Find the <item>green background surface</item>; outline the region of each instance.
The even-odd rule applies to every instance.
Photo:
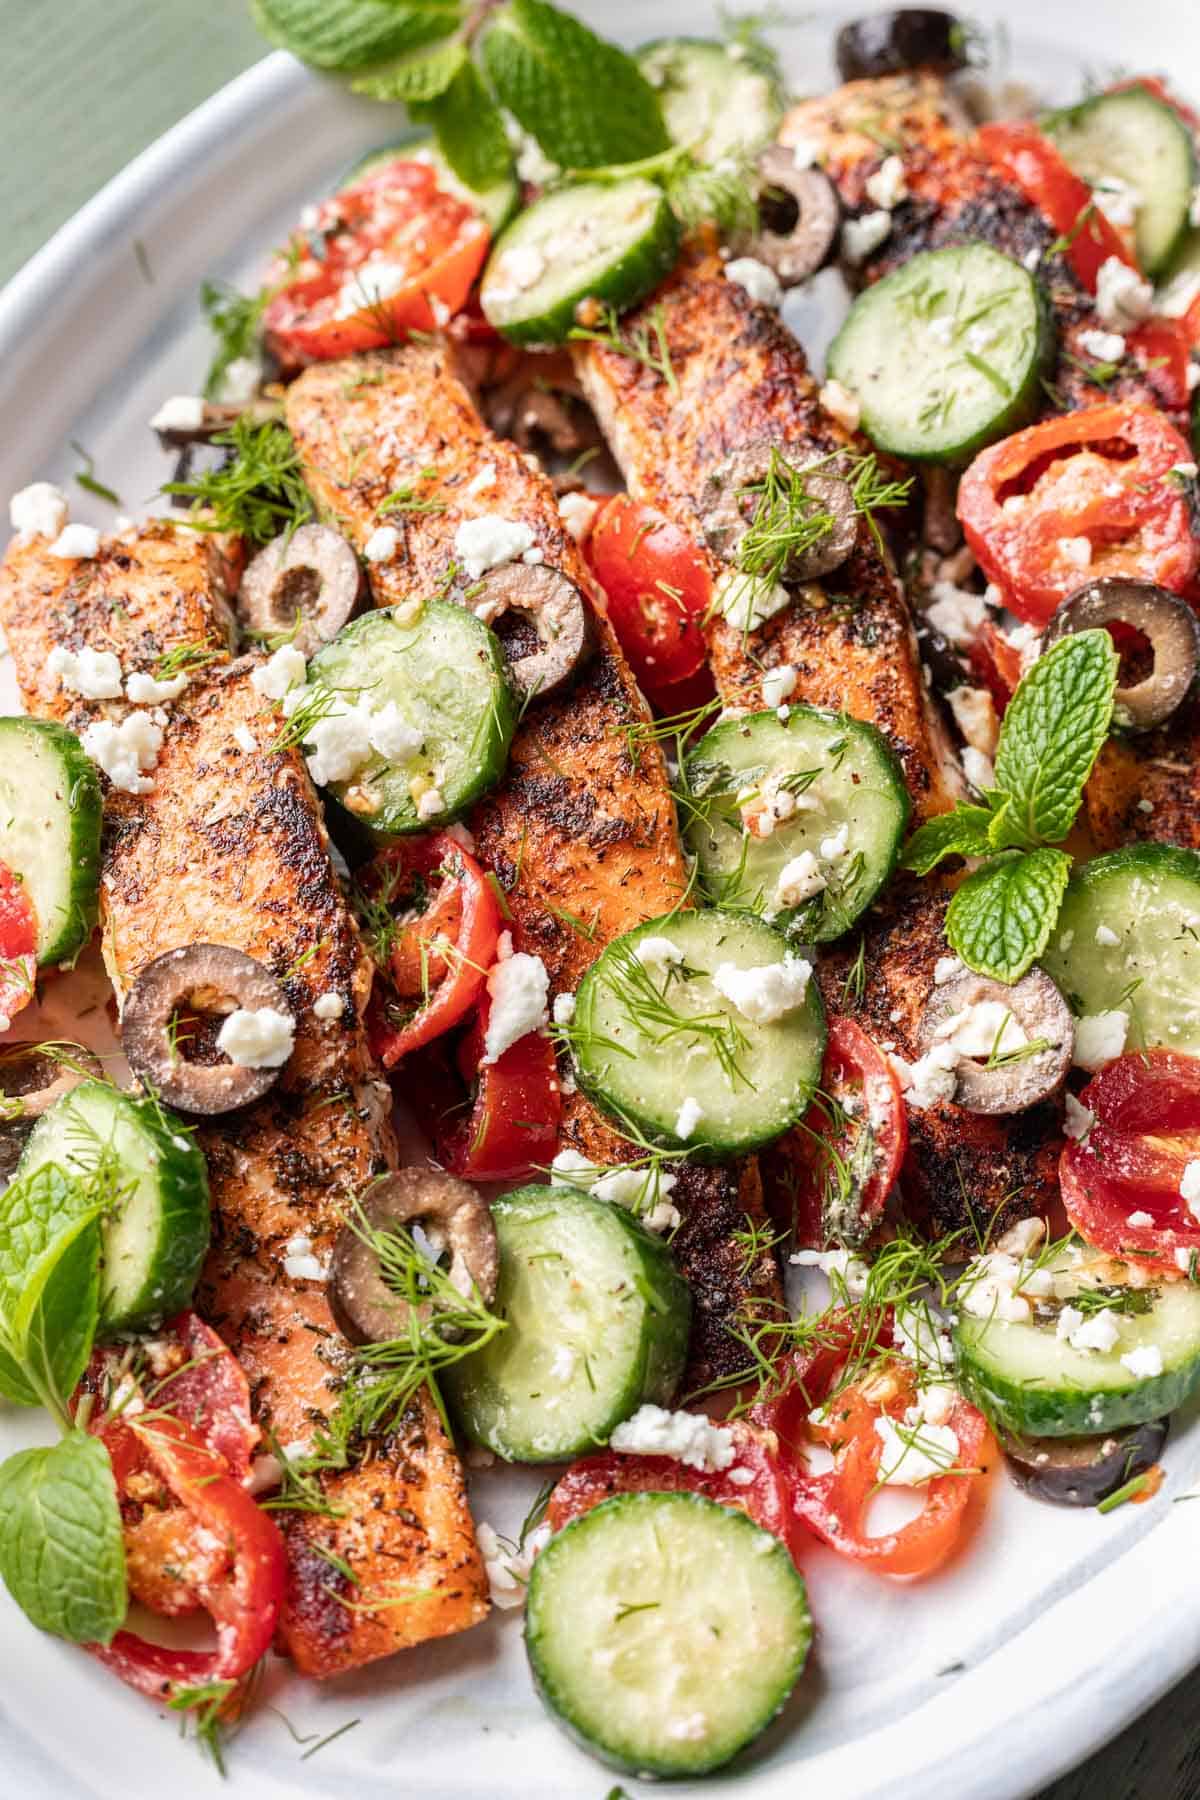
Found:
[[[7,279],[73,212],[144,147],[233,76],[260,58],[266,48],[251,25],[246,0],[0,0],[0,33],[5,79],[0,119],[0,283]],[[1200,1677],[1193,1676],[1101,1754],[1043,1795],[1041,1800],[1196,1800],[1200,1793]]]

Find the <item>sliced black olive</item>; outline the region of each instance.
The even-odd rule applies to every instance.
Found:
[[[736,565],[738,548],[754,517],[758,497],[755,491],[767,478],[771,468],[773,449],[787,462],[787,449],[762,443],[734,452],[710,475],[700,524],[711,547],[727,564]],[[805,549],[789,557],[781,572],[784,581],[800,583],[811,581],[841,566],[851,554],[858,540],[859,518],[850,485],[826,465],[822,472],[809,475],[798,469],[812,514],[827,513],[830,527]]]
[[[412,1166],[385,1177],[373,1187],[361,1206],[366,1226],[376,1233],[420,1223],[435,1249],[450,1251],[449,1281],[465,1297],[477,1290],[486,1305],[494,1299],[499,1267],[496,1237],[488,1203],[475,1189],[441,1171]],[[407,1305],[384,1280],[376,1254],[359,1222],[344,1225],[335,1242],[330,1269],[329,1299],[334,1318],[344,1335],[357,1346],[382,1342],[404,1335]],[[419,1309],[427,1317],[432,1303]]]
[[[348,541],[331,527],[310,523],[267,544],[248,564],[241,580],[238,609],[244,627],[266,636],[295,630],[294,645],[308,657],[323,644],[332,640],[353,615],[362,589],[362,573],[357,556]]]
[[[227,1015],[237,1009],[256,1011],[268,1008],[287,1015],[289,1006],[280,984],[259,961],[240,951],[223,945],[195,944],[161,954],[141,971],[125,1000],[121,1020],[122,1047],[133,1073],[171,1106],[188,1113],[210,1116],[234,1110],[260,1099],[278,1080],[282,1066],[246,1067],[225,1059],[214,1045],[210,1050],[213,1061],[190,1061],[184,1055],[177,1020],[192,1015]]]
[[[822,268],[832,255],[841,220],[841,208],[836,189],[819,169],[798,170],[790,148],[773,144],[758,157],[760,227],[747,248],[747,253],[772,268],[784,287],[796,286]]]
[[[0,1054],[0,1181],[11,1178],[28,1135],[36,1119],[82,1081],[102,1077],[103,1072],[97,1058],[79,1044],[57,1045],[52,1056],[36,1043],[18,1043],[5,1047]]]
[[[1200,660],[1200,622],[1190,604],[1169,591],[1152,583],[1118,577],[1102,577],[1079,588],[1061,603],[1043,634],[1043,648],[1068,634],[1119,621],[1149,641],[1153,667],[1129,685],[1117,686],[1114,702],[1114,723],[1132,731],[1145,731],[1160,725],[1180,706],[1194,682]]]
[[[1037,1498],[1060,1505],[1094,1507],[1158,1460],[1167,1436],[1169,1421],[1164,1417],[1098,1437],[1059,1438],[1002,1436],[1003,1447],[1019,1484]]]
[[[509,563],[491,570],[470,589],[469,605],[489,623],[510,610],[526,614],[536,629],[538,645],[509,663],[508,675],[522,698],[543,697],[572,681],[592,655],[596,643],[590,607],[578,588],[562,571],[545,565]]]
[[[938,9],[910,8],[890,11],[852,21],[839,30],[835,44],[835,60],[843,82],[876,77],[920,69],[947,74],[966,67],[966,30],[954,14]]]
[[[920,1022],[919,1039],[923,1054],[951,1037],[950,1022],[969,1008],[985,1002],[998,1002],[1025,1034],[1027,1045],[1012,1052],[984,1058],[962,1057],[957,1065],[955,1102],[969,1112],[993,1115],[1023,1112],[1053,1094],[1063,1085],[1072,1063],[1075,1029],[1069,1007],[1052,979],[1036,966],[1011,987],[967,970],[933,989]]]

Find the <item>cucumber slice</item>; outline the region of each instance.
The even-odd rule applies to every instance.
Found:
[[[211,1218],[205,1158],[181,1121],[155,1101],[136,1097],[103,1082],[83,1082],[54,1105],[35,1125],[18,1165],[20,1175],[49,1163],[76,1172],[92,1173],[109,1158],[115,1172],[114,1193],[120,1196],[112,1214],[101,1222],[101,1328],[104,1335],[160,1322],[189,1303],[209,1243]]]
[[[499,1199],[492,1207],[500,1254],[500,1281],[494,1309],[509,1325],[486,1348],[447,1371],[446,1388],[467,1435],[507,1460],[536,1463],[566,1459],[592,1450],[643,1403],[669,1404],[683,1371],[691,1313],[690,1292],[664,1244],[647,1232],[628,1211],[571,1188],[532,1186]]]
[[[1095,187],[1110,179],[1134,190],[1136,211],[1134,231],[1137,259],[1147,275],[1156,275],[1170,262],[1186,232],[1192,193],[1200,173],[1191,135],[1175,111],[1144,88],[1134,87],[1123,91],[1099,95],[1081,104],[1045,115],[1040,122],[1072,169]]]
[[[881,733],[869,724],[799,705],[788,708],[786,721],[771,711],[719,724],[699,741],[685,764],[689,798],[685,828],[688,845],[698,859],[701,884],[713,903],[729,911],[746,911],[766,917],[800,942],[828,941],[843,934],[874,898],[894,870],[911,807],[900,764]],[[804,851],[816,858],[824,887],[809,899],[787,906],[778,895],[780,875]],[[749,832],[741,807],[769,823],[778,811],[785,811],[766,836]],[[834,856],[822,859],[821,844],[838,846]]]
[[[1070,880],[1057,922],[1041,961],[1079,1016],[1119,1009],[1129,1014],[1128,1048],[1162,1045],[1189,1054],[1200,1054],[1200,852],[1159,844],[1137,844],[1097,857],[1080,868]]]
[[[376,752],[346,780],[332,781],[328,789],[343,806],[377,834],[400,834],[432,830],[456,817],[502,777],[516,721],[516,708],[499,639],[466,608],[442,601],[426,601],[412,620],[406,608],[383,608],[351,622],[309,664],[309,682],[344,695],[352,703],[364,698],[375,712],[394,702],[405,724],[421,735],[421,748],[402,762],[390,762]],[[442,800],[436,811],[418,811],[418,799],[432,789]]]
[[[966,1392],[1001,1428],[1021,1435],[1066,1436],[1103,1434],[1160,1417],[1181,1405],[1200,1381],[1200,1289],[1188,1282],[1167,1281],[1159,1288],[1135,1288],[1113,1279],[1122,1265],[1085,1247],[1069,1246],[1043,1266],[1051,1279],[1053,1292],[1034,1301],[1031,1322],[972,1317],[959,1291],[955,1335],[958,1374]],[[1099,1305],[1111,1306],[1119,1334],[1110,1352],[1077,1348],[1057,1334],[1061,1313],[1082,1294],[1091,1296],[1085,1322]],[[1120,1359],[1138,1351],[1157,1352],[1161,1373],[1135,1373]]]
[[[690,149],[703,163],[712,164],[724,157],[750,157],[773,138],[783,109],[771,77],[732,57],[727,46],[713,40],[686,37],[662,39],[646,44],[636,55],[641,72],[658,93],[664,122],[673,141]]]
[[[472,206],[484,217],[493,235],[498,235],[516,212],[520,201],[520,190],[514,174],[483,190],[472,189],[457,176],[429,133],[416,133],[401,141],[379,146],[367,152],[354,163],[338,186],[342,188],[349,186],[399,158],[426,162],[436,170],[439,187]]]
[[[97,771],[74,735],[59,724],[20,717],[0,717],[0,859],[23,880],[33,905],[38,931],[37,960],[42,965],[67,961],[85,945],[97,921],[102,809],[102,795]]]
[[[625,309],[651,291],[674,267],[681,230],[662,189],[648,179],[632,178],[610,184],[582,183],[555,190],[521,213],[496,244],[483,276],[479,300],[490,323],[514,343],[535,345],[563,341],[578,322],[577,308],[587,299]]]
[[[804,1113],[819,1080],[825,1041],[824,1015],[815,979],[808,980],[801,999],[776,1018],[752,1019],[719,992],[711,977],[726,964],[738,971],[776,971],[797,961],[784,938],[765,923],[744,915],[710,910],[673,913],[649,922],[613,941],[588,971],[578,989],[570,1038],[578,1081],[593,1100],[620,1121],[637,1126],[651,1141],[711,1161],[751,1150],[780,1136]],[[638,948],[649,940],[666,940],[667,950],[658,956],[648,944],[644,962]]]
[[[535,1685],[552,1716],[585,1748],[625,1773],[668,1776],[698,1775],[722,1766],[761,1733],[782,1708],[804,1667],[813,1631],[804,1581],[783,1544],[739,1511],[691,1493],[637,1492],[606,1500],[555,1536],[533,1565],[527,1595],[525,1641]]]
[[[1036,408],[1051,343],[1050,315],[1038,284],[1018,262],[984,244],[921,252],[859,295],[828,353],[828,374],[851,390],[861,402],[863,429],[879,450],[920,461],[959,462],[1026,421]]]

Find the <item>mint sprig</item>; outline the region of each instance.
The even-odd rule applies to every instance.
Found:
[[[262,35],[316,68],[337,73],[357,72],[405,55],[447,36],[461,24],[462,12],[460,0],[362,0],[251,0],[252,17]]]
[[[977,972],[1010,983],[1020,978],[1044,948],[1059,911],[1070,868],[1070,856],[1052,847],[1068,836],[1081,804],[1085,784],[1110,727],[1119,662],[1111,637],[1102,629],[1068,635],[1050,648],[1021,681],[1006,712],[995,759],[995,785],[979,803],[964,804],[922,826],[909,842],[903,865],[924,875],[950,854],[986,859],[955,894],[946,918],[946,939],[965,964]]]
[[[20,1451],[0,1466],[0,1573],[13,1598],[36,1626],[76,1643],[108,1643],[122,1623],[128,1603],[122,1526],[111,1460],[101,1440],[73,1427],[57,1445]]]

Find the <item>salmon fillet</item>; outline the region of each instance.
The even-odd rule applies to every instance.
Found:
[[[82,730],[93,717],[123,713],[124,703],[67,697],[46,678],[45,659],[55,644],[115,651],[127,673],[184,644],[208,644],[213,656],[169,712],[151,793],[108,792],[101,896],[104,952],[119,996],[151,958],[189,941],[221,941],[258,957],[281,979],[296,1025],[296,1052],[264,1101],[199,1126],[213,1199],[213,1246],[198,1289],[197,1306],[231,1346],[249,1377],[256,1420],[284,1446],[309,1439],[332,1411],[350,1359],[331,1317],[322,1283],[290,1275],[283,1263],[293,1238],[307,1238],[320,1262],[327,1260],[346,1200],[394,1161],[388,1090],[371,1062],[362,1021],[372,972],[332,866],[319,808],[300,755],[268,749],[275,728],[250,682],[253,659],[229,659],[230,616],[219,550],[199,536],[160,524],[103,541],[97,558],[71,563],[49,557],[44,541],[13,543],[0,570],[0,609],[27,709]],[[486,1585],[457,1461],[429,1397],[424,1394],[385,1442],[365,1445],[355,1467],[321,1477],[328,1512],[278,1514],[289,1550],[289,1589],[280,1629],[281,1645],[304,1673],[326,1676],[477,1622],[487,1611]],[[344,1000],[341,1020],[317,1020],[312,1003],[328,991]],[[332,1553],[354,1570],[353,1584],[319,1552]]]
[[[629,743],[650,716],[605,616],[595,610],[598,650],[572,687],[533,702],[515,735],[504,779],[473,811],[469,822],[479,854],[505,887],[521,947],[543,957],[553,993],[572,990],[606,944],[624,932],[675,907],[686,892],[687,878],[663,756],[658,742]],[[464,520],[488,514],[527,525],[547,565],[563,570],[596,609],[600,598],[575,541],[564,528],[552,486],[529,456],[485,427],[450,353],[442,347],[413,347],[308,368],[288,390],[287,417],[318,504],[361,551],[385,517],[399,533],[394,553],[368,566],[374,601],[382,606],[441,591],[457,559],[454,536]],[[780,1298],[778,1269],[770,1252],[746,1258],[736,1237],[765,1220],[757,1166],[752,1161],[718,1170],[675,1169],[681,1183],[672,1198],[684,1216],[673,1245],[696,1302],[687,1386],[694,1389],[728,1366],[734,1347],[724,1323],[758,1298]],[[565,1086],[561,1144],[604,1166],[628,1160],[637,1153],[568,1081]],[[408,489],[421,510],[379,512],[386,499]]]
[[[1084,790],[1088,822],[1097,845],[1105,851],[1133,841],[1161,841],[1200,850],[1200,701],[1193,697],[1161,728],[1144,734],[1109,738],[1102,749]]]
[[[697,250],[652,299],[622,322],[627,338],[653,317],[660,321],[674,376],[674,386],[635,361],[596,343],[576,346],[575,361],[581,384],[631,491],[700,538],[701,498],[713,473],[732,451],[766,441],[807,461],[848,445],[849,439],[822,409],[801,348],[774,315],[725,278],[715,256]],[[942,721],[923,683],[912,620],[894,575],[862,520],[857,548],[843,567],[749,635],[716,616],[706,630],[717,690],[728,704],[760,709],[762,676],[773,667],[790,663],[798,672],[794,700],[847,713],[880,727],[900,759],[918,820],[948,809],[962,791],[962,779]],[[725,567],[712,557],[714,577]]]

